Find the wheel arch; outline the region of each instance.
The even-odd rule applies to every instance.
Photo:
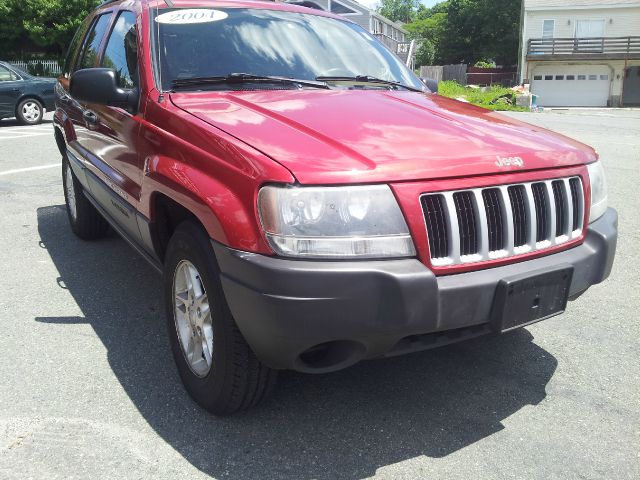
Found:
[[[256,196],[255,183],[235,184],[229,186],[210,174],[182,161],[164,156],[155,156],[144,161],[142,188],[139,209],[141,214],[147,217],[155,230],[151,236],[158,234],[158,218],[163,222],[172,220],[172,216],[166,217],[158,216],[167,205],[187,216],[196,219],[203,227],[211,239],[233,248],[260,253],[272,253],[258,228],[255,206]],[[154,242],[157,253],[160,259],[164,253],[160,239],[156,236]]]

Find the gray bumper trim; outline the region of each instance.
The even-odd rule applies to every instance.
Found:
[[[604,280],[611,273],[617,238],[617,213],[610,208],[605,215],[590,225],[584,243],[571,249],[535,259],[498,267],[453,275],[437,277],[417,259],[336,262],[291,260],[238,251],[212,241],[221,272],[222,282],[227,301],[241,331],[259,358],[269,366],[307,371],[327,371],[339,369],[360,359],[423,349],[443,342],[415,342],[415,347],[407,350],[406,338],[446,331],[459,332],[454,337],[461,339],[486,332],[496,286],[501,279],[564,264],[575,267],[569,296],[576,297],[590,286]],[[343,362],[313,368],[300,362],[300,354],[315,345],[335,341],[356,346],[354,355]]]

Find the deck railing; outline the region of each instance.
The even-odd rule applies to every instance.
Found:
[[[537,38],[529,39],[527,47],[527,55],[560,55],[583,54],[600,54],[604,55],[609,54],[621,55],[640,54],[640,36],[628,36],[626,37],[601,37],[579,38],[547,38],[549,39]]]

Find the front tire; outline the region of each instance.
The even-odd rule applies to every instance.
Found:
[[[187,391],[198,404],[213,414],[224,415],[252,407],[268,396],[276,381],[277,372],[263,365],[256,357],[238,329],[225,300],[219,277],[220,273],[207,233],[193,221],[185,221],[177,228],[168,245],[163,276],[168,332],[172,351],[179,373]]]
[[[62,169],[63,184],[66,208],[70,225],[72,230],[75,235],[84,240],[96,240],[104,237],[108,230],[108,223],[84,195],[82,186],[71,169],[67,158],[63,158]]]
[[[16,117],[19,123],[25,125],[34,125],[39,124],[42,122],[44,111],[42,104],[37,99],[29,98],[20,102],[16,110]]]

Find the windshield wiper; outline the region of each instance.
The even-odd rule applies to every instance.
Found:
[[[419,88],[414,87],[398,82],[383,79],[367,75],[357,75],[355,76],[320,76],[316,77],[316,80],[321,81],[349,81],[362,82],[375,83],[392,86],[403,88],[408,90],[417,92],[424,93],[424,90]]]
[[[291,84],[326,89],[330,89],[329,85],[321,81],[317,81],[275,76],[257,75],[245,73],[232,73],[222,76],[196,77],[172,80],[172,88],[186,88],[206,85],[227,84],[258,83],[278,83]]]

